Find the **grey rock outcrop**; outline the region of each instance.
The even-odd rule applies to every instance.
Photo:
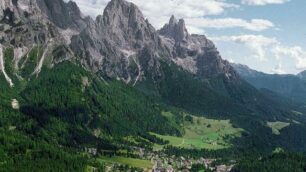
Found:
[[[162,28],[159,31],[160,34],[170,38],[172,38],[174,39],[176,43],[180,43],[185,42],[186,44],[189,40],[190,35],[189,34],[187,30],[185,25],[185,21],[182,19],[181,18],[178,22],[177,19],[173,16],[172,15],[168,24],[167,24]]]
[[[41,10],[48,18],[53,23],[57,26],[62,29],[67,29],[69,28],[77,30],[81,30],[86,27],[86,23],[85,19],[82,18],[82,15],[80,10],[75,2],[71,1],[70,0],[67,4],[62,0],[37,0],[38,5]]]
[[[33,69],[32,74],[38,74],[47,60],[50,66],[63,60],[72,59],[73,54],[68,45],[72,36],[77,34],[86,27],[87,19],[83,19],[80,11],[75,3],[71,2],[65,3],[61,0],[14,0],[16,1],[8,0],[4,0],[0,2],[0,42],[3,46],[3,52],[7,49],[13,49],[14,54],[13,61],[14,71],[19,80],[23,78],[18,74],[28,60],[28,56],[33,49],[39,49],[35,63],[36,67]],[[62,53],[61,57],[57,57],[53,56],[54,50],[63,52]],[[21,61],[24,63],[19,63]]]
[[[204,36],[200,35],[192,35],[188,33],[183,18],[177,21],[173,15],[168,24],[158,31],[153,27],[134,4],[123,0],[112,0],[104,10],[104,14],[99,16],[94,20],[88,17],[84,19],[78,7],[74,2],[65,3],[63,0],[21,0],[15,1],[5,0],[0,3],[0,32],[0,43],[5,47],[14,47],[14,61],[17,72],[22,66],[18,66],[18,62],[29,54],[33,47],[40,46],[43,51],[38,58],[37,66],[33,72],[37,74],[40,70],[47,58],[52,58],[48,60],[53,65],[64,60],[68,60],[72,58],[77,58],[86,69],[93,72],[98,72],[107,77],[116,78],[134,85],[147,77],[161,77],[160,62],[161,60],[167,63],[175,63],[187,71],[203,78],[207,78],[222,75],[224,75],[228,80],[237,79],[238,76],[227,61],[223,61],[214,44]]]
[[[190,35],[187,30],[183,19],[179,19],[178,23],[174,16],[172,16],[168,24],[158,31],[161,36],[162,34],[163,41],[171,50],[173,56],[172,59],[177,65],[181,66],[186,70],[199,76],[203,78],[207,78],[216,76],[220,75],[224,75],[228,80],[236,80],[239,78],[237,74],[227,61],[222,59],[218,51],[213,42],[209,40],[203,35]]]
[[[107,6],[104,11],[103,16],[98,16],[95,21],[91,21],[87,28],[79,35],[74,37],[71,44],[71,48],[75,51],[77,55],[85,66],[92,71],[96,72],[101,71],[108,77],[116,77],[123,80],[128,83],[135,83],[143,78],[145,70],[152,68],[158,71],[158,58],[165,57],[170,57],[169,51],[166,48],[162,43],[161,39],[152,25],[144,17],[142,13],[134,4],[121,0],[112,0]]]

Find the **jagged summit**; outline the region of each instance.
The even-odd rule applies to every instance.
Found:
[[[173,15],[168,22],[163,28],[161,28],[158,32],[162,37],[165,44],[171,49],[172,55],[172,60],[178,65],[190,72],[197,75],[202,78],[207,78],[214,77],[222,75],[229,81],[240,81],[238,76],[228,62],[222,59],[217,49],[212,41],[208,39],[203,35],[190,35],[186,27],[184,19],[177,20]]]
[[[172,15],[169,21],[169,26],[175,26],[173,25],[177,24],[177,20],[174,15]]]
[[[133,82],[135,83],[142,78],[143,73],[143,69],[147,69],[153,67],[156,63],[158,57],[170,58],[170,55],[166,48],[162,43],[161,39],[153,26],[147,21],[142,13],[137,6],[132,3],[122,0],[112,0],[106,7],[102,17],[101,15],[97,17],[95,22],[91,22],[89,26],[79,35],[72,40],[71,47],[79,57],[84,65],[93,71],[103,71],[108,77],[116,77],[123,80],[128,83]],[[130,71],[130,65],[136,64],[136,71]]]
[[[137,6],[132,3],[122,0],[113,0],[111,1],[110,1],[104,10],[103,15],[103,21],[105,25],[115,26],[117,27],[124,26],[124,27],[130,24],[130,22],[136,21],[139,22],[146,22],[142,13],[138,8]]]
[[[144,16],[140,10],[135,4],[122,0],[112,0],[106,7],[102,17],[98,17],[96,22],[103,27],[103,30],[109,34],[110,38],[116,42],[118,46],[129,46],[133,49],[136,46],[140,47],[148,42],[155,41],[158,39],[157,35],[154,35],[156,31],[152,25],[146,20]]]
[[[190,35],[182,18],[178,20],[172,15],[169,21],[161,30],[157,31],[145,18],[141,11],[135,4],[122,0],[113,0],[109,2],[104,11],[103,15],[98,16],[95,21],[89,18],[82,18],[81,12],[76,4],[71,1],[66,3],[62,0],[38,0],[34,1],[26,0],[18,0],[16,4],[8,0],[4,0],[0,5],[1,9],[8,9],[8,12],[2,14],[2,25],[6,33],[2,37],[4,47],[10,45],[14,45],[17,56],[14,58],[16,63],[27,54],[37,45],[42,45],[44,48],[43,56],[37,58],[41,60],[37,66],[35,71],[40,71],[41,66],[50,55],[57,46],[62,45],[67,47],[60,50],[61,56],[55,60],[59,61],[70,59],[74,55],[89,71],[101,72],[110,77],[122,79],[128,83],[133,82],[135,83],[145,77],[145,73],[156,73],[160,76],[159,65],[160,58],[168,62],[173,62],[190,72],[205,78],[222,74],[228,76],[236,76],[233,73],[229,64],[223,61],[212,41],[208,40],[204,35]],[[54,59],[49,60],[54,64]],[[18,22],[21,26],[15,26]],[[27,32],[20,32],[22,30]]]
[[[13,82],[17,82],[18,81],[34,75],[38,76],[43,66],[53,66],[61,61],[71,59],[73,55],[72,51],[67,48],[72,36],[79,34],[80,31],[86,27],[86,19],[82,18],[81,13],[76,3],[72,2],[65,3],[63,0],[20,0],[16,1],[8,0],[4,0],[0,2],[0,38],[3,52],[12,51],[12,62],[13,73],[8,73],[8,76],[12,78],[17,77]],[[28,58],[31,54],[33,59]],[[29,68],[28,64],[32,64]],[[1,69],[4,71],[8,69]]]
[[[72,1],[67,2],[67,3],[62,0],[37,0],[39,7],[43,13],[45,13],[52,22],[62,29],[72,28],[77,30],[81,29],[85,27],[86,23],[82,17],[81,11],[80,10],[76,3]]]
[[[185,25],[185,23],[184,19],[179,19],[179,21],[172,15],[170,19],[168,24],[167,24],[162,28],[159,31],[160,34],[167,37],[172,38],[177,42],[181,43],[182,42],[187,42],[190,36],[187,29]]]

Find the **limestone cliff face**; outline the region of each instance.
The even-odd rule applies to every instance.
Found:
[[[166,37],[174,39],[176,43],[188,43],[190,36],[185,26],[185,21],[182,19],[181,18],[178,22],[177,19],[173,16],[172,15],[168,24],[167,24],[162,28],[159,31],[160,34],[166,36]]]
[[[72,36],[77,34],[86,27],[87,19],[82,17],[81,13],[76,4],[72,2],[66,3],[61,0],[2,0],[0,3],[0,43],[4,52],[7,49],[13,49],[14,53],[13,61],[14,71],[18,78],[23,79],[19,74],[22,69],[26,67],[26,64],[29,60],[28,56],[34,49],[38,49],[38,51],[34,62],[36,66],[32,70],[31,75],[38,74],[43,66],[44,66],[48,60],[48,65],[53,65],[61,61],[73,58],[73,52],[67,48]],[[62,53],[59,57],[59,52],[55,57],[53,54],[55,50]]]
[[[40,47],[41,52],[38,55],[35,69],[33,70],[33,74],[38,74],[47,60],[51,66],[64,60],[69,60],[74,59],[79,61],[87,70],[100,73],[105,76],[119,79],[134,85],[150,76],[156,78],[161,77],[163,72],[160,69],[160,60],[169,63],[175,63],[187,71],[203,78],[215,77],[221,75],[230,80],[238,79],[238,75],[234,71],[227,61],[222,59],[214,44],[203,35],[190,35],[187,30],[183,19],[177,20],[172,16],[169,22],[161,30],[157,31],[155,29],[143,15],[135,4],[122,0],[112,0],[105,9],[103,15],[99,16],[94,20],[89,17],[84,18],[77,5],[73,2],[66,3],[62,0],[3,0],[0,4],[0,42],[4,49],[9,48],[14,48],[14,65],[17,72],[25,66],[18,63],[23,60],[27,61],[27,55],[31,52],[34,47]]]
[[[72,49],[75,51],[77,56],[81,58],[82,63],[91,70],[95,72],[102,71],[109,77],[116,77],[123,80],[128,83],[136,83],[144,77],[144,71],[150,69],[158,71],[158,58],[169,58],[170,56],[169,51],[165,45],[163,45],[160,37],[152,25],[144,17],[142,13],[134,4],[121,0],[112,0],[107,6],[104,11],[103,16],[98,16],[95,21],[91,21],[87,28],[79,35],[74,37],[71,44]]]
[[[80,10],[75,2],[71,1],[67,3],[63,2],[63,0],[37,0],[37,3],[42,12],[48,17],[48,19],[61,29],[66,29],[70,28],[75,30],[79,30],[83,29],[86,25],[86,21],[82,17],[81,11]]]
[[[223,60],[213,42],[209,40],[203,35],[190,35],[187,30],[183,18],[177,21],[173,15],[168,24],[158,31],[166,45],[171,49],[172,59],[177,65],[181,66],[186,70],[199,76],[205,78],[214,77],[219,75],[223,75],[229,80],[234,79],[234,80],[238,79],[238,76],[234,70],[227,61]]]

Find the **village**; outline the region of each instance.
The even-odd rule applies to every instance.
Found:
[[[175,156],[169,156],[162,152],[158,152],[146,151],[144,149],[135,147],[136,152],[138,152],[138,158],[132,160],[136,161],[139,160],[139,163],[143,163],[140,161],[146,160],[151,166],[151,167],[141,168],[141,164],[137,169],[137,165],[132,164],[124,163],[124,161],[116,161],[120,157],[118,157],[112,161],[104,161],[106,168],[106,172],[121,171],[129,171],[158,172],[198,172],[197,167],[201,167],[199,171],[223,172],[230,172],[236,162],[235,160],[230,160],[230,165],[226,164],[222,164],[216,163],[217,159],[211,159],[202,157],[197,159],[180,156],[179,157]],[[124,160],[124,157],[120,158]]]

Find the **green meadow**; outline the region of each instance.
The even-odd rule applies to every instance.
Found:
[[[275,122],[267,122],[268,128],[269,126],[272,130],[273,134],[279,135],[281,130],[284,128],[289,126],[290,124],[291,123],[281,122],[282,121],[279,121]]]
[[[150,169],[154,166],[153,165],[149,160],[144,160],[132,158],[128,158],[124,157],[115,156],[113,157],[102,157],[99,159],[101,162],[108,163],[118,163],[123,165],[127,165],[131,167],[133,167],[145,169]]]
[[[183,125],[184,130],[184,134],[182,137],[170,136],[161,135],[153,133],[158,137],[163,139],[169,141],[169,145],[185,148],[189,148],[202,149],[202,148],[214,150],[226,148],[230,147],[231,145],[229,142],[230,138],[239,137],[241,136],[242,129],[233,127],[229,120],[217,120],[201,117],[189,116],[192,117],[192,121],[188,120],[184,120]],[[160,149],[163,147],[160,145],[155,145],[155,149]],[[166,113],[167,116],[171,116],[170,113]]]

